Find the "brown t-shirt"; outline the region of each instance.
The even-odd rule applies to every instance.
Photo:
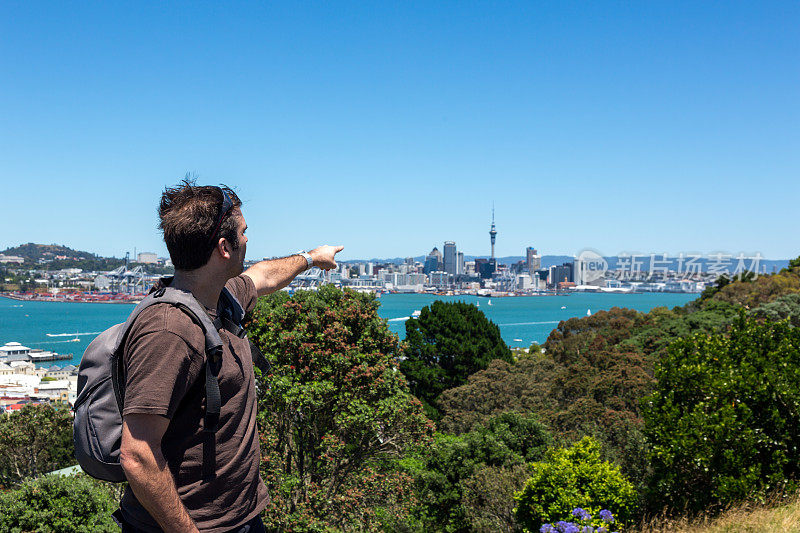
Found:
[[[123,416],[136,413],[160,415],[169,418],[170,422],[162,440],[162,451],[176,484],[178,495],[200,531],[212,533],[228,531],[247,522],[263,510],[269,499],[268,492],[259,474],[260,451],[256,420],[257,409],[253,363],[248,341],[222,330],[223,356],[218,378],[222,403],[216,439],[216,477],[202,481],[205,398],[205,338],[201,328],[183,311],[169,304],[156,304],[144,310],[134,323],[125,344],[124,360],[127,373]],[[132,525],[146,531],[161,531],[128,486],[121,501],[122,516]],[[228,281],[226,287],[238,300],[246,312],[255,306],[257,293],[251,278],[241,275]]]

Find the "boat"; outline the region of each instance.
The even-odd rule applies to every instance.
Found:
[[[516,338],[514,339],[512,339],[516,342],[522,342],[522,339]]]
[[[590,309],[587,309],[586,317],[587,316],[591,316],[591,312]]]
[[[566,306],[561,306],[561,309],[566,309]]]
[[[411,318],[417,319],[419,318],[421,314],[421,310],[416,310],[412,312]]]
[[[488,300],[488,305],[491,306],[493,305],[491,300],[492,299]]]

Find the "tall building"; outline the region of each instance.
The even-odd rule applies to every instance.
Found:
[[[441,252],[440,253],[435,246],[432,251],[426,256],[424,264],[423,271],[425,274],[429,274],[435,271],[441,271],[443,266],[443,260]]]
[[[561,282],[574,282],[573,271],[573,263],[563,263],[562,265],[551,267],[550,272],[551,272],[550,281],[551,285],[557,286]]]
[[[526,268],[532,277],[534,272],[541,269],[541,256],[539,256],[537,250],[532,247],[526,248]]]
[[[444,246],[444,271],[452,275],[457,275],[457,251],[455,242],[451,241],[445,241]]]
[[[461,275],[465,274],[465,266],[464,253],[462,252],[457,252],[457,274]]]
[[[495,243],[497,232],[495,228],[494,206],[492,212],[492,223],[491,228],[489,234],[490,234],[491,248],[491,259],[495,259]]]
[[[475,261],[475,270],[478,275],[483,279],[490,279],[496,270],[496,260],[492,259],[477,258]]]

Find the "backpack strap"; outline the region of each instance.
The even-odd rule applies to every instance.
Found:
[[[227,288],[223,288],[221,296],[222,308],[218,317],[214,322],[215,327],[219,330],[224,329],[242,339],[247,338],[247,332],[241,325],[244,320],[245,313],[243,308],[236,298],[230,292]],[[271,364],[267,360],[257,345],[248,338],[251,351],[252,361],[257,366],[264,376],[271,370]]]
[[[148,295],[138,304],[122,328],[114,346],[112,358],[112,382],[120,414],[124,404],[124,388],[125,378],[124,365],[121,359],[125,340],[135,320],[144,309],[159,303],[169,303],[181,309],[203,330],[205,338],[205,382],[206,404],[204,416],[203,478],[207,479],[215,475],[216,457],[216,448],[215,433],[218,429],[221,406],[221,398],[217,376],[221,368],[222,360],[222,339],[203,306],[197,301],[191,293],[167,287],[163,287]]]

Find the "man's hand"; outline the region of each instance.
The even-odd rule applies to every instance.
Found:
[[[323,270],[328,270],[335,269],[337,266],[335,259],[335,255],[343,250],[344,246],[323,245],[309,252],[313,260],[315,266]]]
[[[252,279],[259,296],[272,293],[286,286],[299,274],[307,270],[307,261],[303,256],[293,255],[287,257],[262,261],[249,268],[244,274]],[[343,250],[343,246],[322,245],[309,252],[315,267],[325,270],[336,268],[335,254]]]

